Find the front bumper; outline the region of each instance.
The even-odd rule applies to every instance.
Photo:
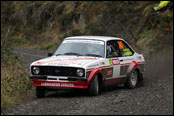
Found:
[[[66,81],[64,80],[69,81],[76,81],[80,82],[78,81],[87,82],[87,78],[83,77],[67,77],[67,79],[58,79],[60,80],[64,81],[62,80]],[[37,75],[33,76],[30,76],[30,79],[40,79],[45,80],[49,79],[49,77],[45,75],[40,76],[40,75],[35,76]]]
[[[39,80],[33,79],[34,86],[47,87],[53,87],[68,88],[88,88],[88,86],[87,82],[64,82],[50,81]]]
[[[49,80],[49,76],[44,75],[46,76],[42,76],[38,75],[36,76],[31,76],[29,77],[33,80],[34,86],[45,87],[51,87],[66,88],[88,88],[87,79],[83,77],[69,77],[65,79],[59,79],[59,81],[55,81]]]

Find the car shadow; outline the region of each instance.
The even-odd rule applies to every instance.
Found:
[[[51,91],[47,91],[47,93],[45,97],[48,98],[56,98],[61,97],[65,98],[80,97],[93,97],[88,94],[88,90],[86,89],[67,89],[63,90],[65,89],[59,89],[61,90]],[[106,87],[102,89],[102,93],[97,96],[101,96],[99,95],[103,96],[102,95],[115,91],[113,92],[117,91],[117,92],[121,91],[126,90],[130,91],[132,89],[128,89],[126,88],[122,85],[116,85],[112,86]],[[142,86],[143,85],[138,85],[137,88],[141,88]]]
[[[47,91],[47,95],[45,97],[51,98],[62,97],[67,98],[76,97],[89,96],[87,90],[83,89],[82,90],[78,89],[65,89],[67,90],[61,89],[63,90],[51,91]]]

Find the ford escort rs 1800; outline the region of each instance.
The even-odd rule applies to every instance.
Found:
[[[77,88],[89,90],[88,91],[90,95],[97,95],[101,92],[102,88],[111,85],[122,84],[126,87],[131,89],[136,87],[137,83],[143,80],[144,65],[145,61],[143,55],[136,52],[133,49],[124,39],[114,37],[96,36],[76,36],[72,37],[66,37],[57,49],[54,54],[49,53],[48,56],[50,57],[33,62],[30,66],[30,76],[36,88],[36,97],[40,98],[44,97],[46,92],[47,88]]]

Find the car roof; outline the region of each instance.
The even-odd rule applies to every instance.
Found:
[[[69,37],[65,38],[65,40],[69,39],[67,40],[78,39],[82,39],[95,40],[100,40],[104,41],[113,40],[123,40],[123,39],[116,37],[102,36],[71,36],[73,37]]]

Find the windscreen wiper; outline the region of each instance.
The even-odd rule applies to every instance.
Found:
[[[90,56],[99,57],[103,57],[101,55],[93,54],[85,54],[85,56]]]
[[[56,56],[63,55],[65,54],[56,54]]]
[[[62,55],[72,55],[83,56],[81,54],[77,53],[65,53]]]

